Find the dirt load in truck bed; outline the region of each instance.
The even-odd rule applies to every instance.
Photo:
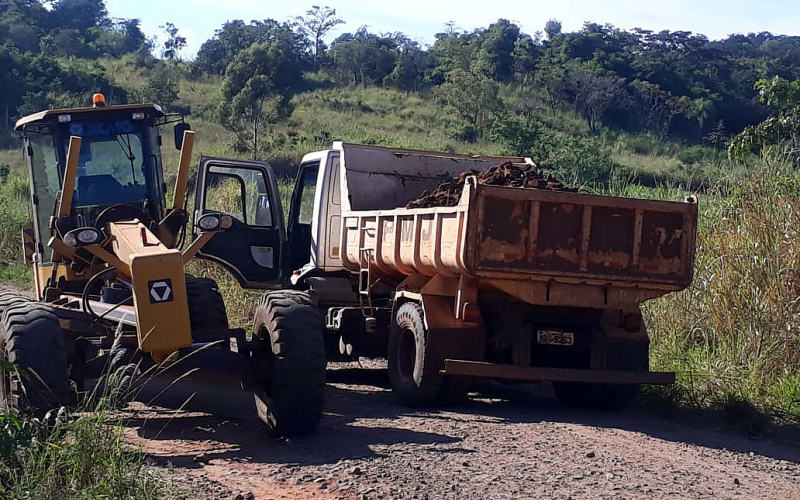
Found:
[[[532,166],[520,166],[507,161],[482,172],[474,170],[463,172],[457,177],[442,183],[433,191],[424,191],[420,197],[407,203],[405,208],[409,209],[439,207],[437,206],[449,207],[456,206],[462,193],[467,176],[475,175],[481,184],[559,191],[578,192],[577,188],[567,186],[557,180],[550,175]]]

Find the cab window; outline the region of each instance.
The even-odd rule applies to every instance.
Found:
[[[114,122],[98,122],[72,123],[69,127],[69,135],[80,136],[82,140],[76,178],[76,206],[92,206],[122,203],[141,203],[147,199],[147,180],[145,174],[151,159],[146,157],[143,146],[145,142],[131,121],[121,120]],[[65,137],[64,152],[68,147],[68,137]]]
[[[298,188],[300,192],[297,201],[299,208],[297,212],[297,223],[311,225],[313,218],[314,200],[316,192],[318,170],[318,166],[310,167],[304,169]]]
[[[273,226],[272,207],[265,178],[261,169],[242,167],[232,167],[211,165],[206,176],[204,207],[205,211],[216,211],[225,213],[250,226],[269,227]]]

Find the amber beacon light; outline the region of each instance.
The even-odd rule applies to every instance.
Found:
[[[102,107],[106,105],[106,99],[103,93],[95,93],[92,97],[92,102],[94,107]]]

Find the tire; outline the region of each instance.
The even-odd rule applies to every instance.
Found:
[[[594,384],[563,382],[554,382],[553,387],[556,398],[560,403],[571,406],[609,411],[620,411],[630,406],[637,398],[641,391],[641,384]],[[626,342],[609,345],[609,340],[606,340],[609,351],[606,361],[606,368],[610,370],[637,371],[645,371],[649,369],[649,342],[643,342],[632,343]]]
[[[436,403],[443,386],[443,378],[439,373],[440,365],[431,356],[427,348],[427,338],[423,318],[423,310],[419,304],[408,302],[398,308],[390,333],[388,351],[388,374],[391,388],[398,402],[407,406],[426,406]]]
[[[198,278],[191,275],[185,276],[189,313],[193,341],[208,342],[224,339],[224,336],[216,335],[204,335],[204,331],[217,330],[225,330],[229,328],[226,307],[218,286],[214,280],[209,278]]]
[[[70,397],[69,375],[62,330],[57,317],[50,308],[42,304],[26,301],[17,301],[6,306],[0,322],[0,355],[4,361],[15,365],[16,373],[0,370],[0,396],[7,407],[42,418],[49,411],[68,404]]]
[[[308,294],[304,292],[286,290],[267,294],[262,299],[256,309],[254,320],[254,338],[263,341],[263,353],[255,355],[256,376],[263,395],[262,401],[265,407],[261,413],[271,435],[277,437],[307,434],[313,432],[319,424],[323,408],[326,364],[322,317]]]
[[[562,404],[570,406],[611,411],[620,411],[630,406],[640,393],[641,388],[639,384],[616,385],[610,384],[593,384],[562,382],[554,382],[553,387],[556,398]]]

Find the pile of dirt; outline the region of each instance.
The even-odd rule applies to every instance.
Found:
[[[433,191],[424,191],[420,197],[407,203],[405,208],[428,208],[442,206],[449,207],[457,205],[465,184],[466,178],[474,175],[480,183],[488,185],[550,190],[557,191],[578,192],[577,188],[564,185],[549,174],[529,165],[517,165],[510,162],[505,162],[482,172],[474,170],[463,172],[457,177],[442,183]]]

